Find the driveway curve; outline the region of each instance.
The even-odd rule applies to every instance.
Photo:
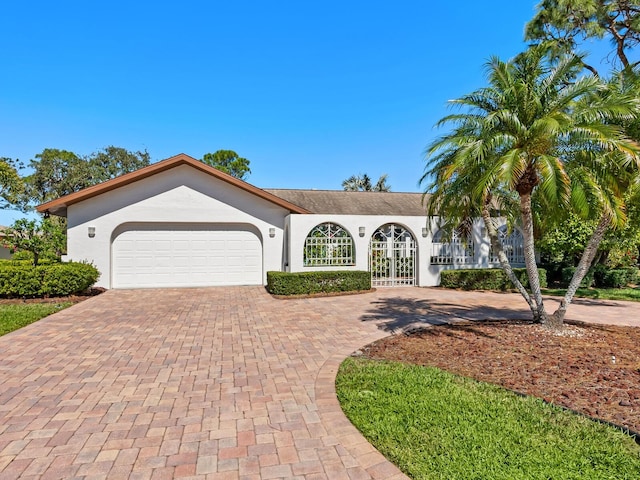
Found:
[[[383,289],[363,295],[277,301],[259,287],[223,288],[110,291],[0,338],[0,480],[17,478],[154,479],[186,478],[195,479],[399,479],[407,477],[379,454],[344,417],[335,396],[334,380],[339,363],[353,351],[392,332],[419,325],[478,318],[527,318],[526,304],[516,295],[454,292],[435,289]],[[575,320],[640,319],[640,305],[621,302],[592,303],[573,306],[568,317]]]

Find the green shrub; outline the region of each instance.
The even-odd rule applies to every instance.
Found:
[[[454,288],[466,290],[497,290],[504,291],[514,288],[514,286],[502,270],[503,269],[459,269],[445,270],[441,272],[441,286],[448,288]],[[514,274],[527,289],[529,285],[527,273],[525,268],[514,268]],[[547,286],[546,273],[545,269],[538,269],[541,287],[545,288]]]
[[[10,259],[0,259],[0,265],[14,265],[33,266],[33,258],[24,258],[28,256],[24,256],[24,255],[17,257],[15,255]],[[60,263],[60,261],[53,259],[46,258],[44,259],[40,259],[38,265],[47,265]]]
[[[14,252],[11,259],[15,261],[29,261],[29,262],[33,263],[33,254],[30,252],[24,250],[20,250]]]
[[[636,267],[632,267],[615,269],[610,269],[603,265],[598,265],[594,270],[595,285],[598,287],[607,288],[625,288],[628,284],[637,282],[638,277],[638,270]]]
[[[267,273],[267,291],[272,294],[277,295],[303,295],[307,294],[341,292],[371,290],[371,274],[367,271],[326,271],[304,272],[281,272],[271,271]]]
[[[19,262],[23,262],[29,264],[33,264],[33,260],[34,258],[33,253],[24,250],[20,250],[14,252],[11,257],[8,261]],[[55,263],[59,263],[60,259],[53,255],[45,253],[44,255],[39,257],[38,265]]]
[[[12,264],[8,262],[3,262],[0,266],[0,297],[33,297],[40,296],[41,284],[38,269],[30,263],[26,264]]]
[[[63,296],[81,292],[92,286],[99,277],[99,272],[93,265],[73,262],[33,266],[21,262],[0,262],[0,297],[30,297],[53,296]]]
[[[548,285],[557,285],[561,284],[562,278],[562,270],[566,265],[562,263],[545,263],[540,265],[540,267],[546,270],[547,281]]]
[[[567,288],[571,281],[576,270],[576,267],[564,267],[561,272],[561,285],[563,288]],[[593,286],[594,282],[594,269],[590,269],[585,276],[581,282],[580,285],[581,288],[589,288]]]

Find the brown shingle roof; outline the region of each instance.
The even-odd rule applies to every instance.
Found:
[[[411,216],[418,216],[425,215],[425,208],[423,204],[423,193],[378,192],[315,190],[265,189],[265,191],[284,199],[309,211],[316,214],[380,215]]]

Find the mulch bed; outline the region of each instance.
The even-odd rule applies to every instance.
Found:
[[[577,324],[567,325],[560,334],[551,332],[540,325],[519,321],[487,321],[439,326],[385,338],[361,350],[366,357],[433,366],[456,374],[499,385],[511,390],[541,398],[549,402],[640,432],[640,328]]]

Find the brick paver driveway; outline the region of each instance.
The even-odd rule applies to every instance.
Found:
[[[406,478],[361,437],[343,415],[335,398],[333,383],[338,365],[345,356],[364,345],[412,323],[440,323],[454,318],[527,317],[526,305],[517,295],[475,294],[427,289],[383,289],[365,295],[285,301],[273,299],[260,287],[110,291],[4,337],[0,337],[0,478],[112,478],[117,479],[212,478],[296,478],[315,479]],[[572,318],[588,320],[579,308],[596,318],[640,319],[640,304],[610,303],[587,310],[578,304]]]

